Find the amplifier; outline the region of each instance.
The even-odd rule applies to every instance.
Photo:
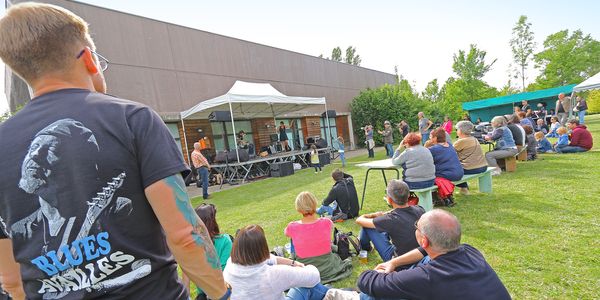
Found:
[[[330,154],[328,153],[320,153],[319,156],[319,161],[321,166],[323,166],[329,164],[330,164]]]
[[[327,112],[323,112],[321,116],[323,117],[321,118],[325,118],[326,116],[330,118],[335,118],[337,115],[335,110],[327,110]]]
[[[277,162],[270,165],[271,175],[273,177],[282,177],[292,175],[294,174],[293,163],[291,162]]]

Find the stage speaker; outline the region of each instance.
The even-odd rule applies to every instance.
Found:
[[[228,111],[212,111],[214,112],[210,113],[208,118],[210,122],[211,121],[216,122],[216,121],[220,122],[224,122],[231,121],[231,113]]]
[[[245,162],[249,160],[249,153],[247,149],[237,149],[230,151],[228,154],[228,159],[229,163],[233,163],[238,161],[237,160],[236,151],[239,151],[239,158],[240,162]]]
[[[322,113],[321,117],[326,118],[324,117],[335,118],[337,115],[335,110],[327,110],[327,113]]]
[[[328,153],[320,153],[319,156],[319,161],[321,166],[322,166],[330,164],[330,154]]]
[[[282,177],[292,175],[294,174],[293,163],[288,161],[284,161],[286,162],[277,162],[270,165],[271,176],[274,177]]]
[[[217,163],[225,163],[227,158],[227,153],[224,151],[218,151],[215,156],[214,161]]]
[[[278,142],[278,134],[270,134],[270,140],[272,143],[277,142]]]
[[[324,139],[320,139],[316,141],[315,144],[318,149],[323,148],[327,148],[327,141]]]

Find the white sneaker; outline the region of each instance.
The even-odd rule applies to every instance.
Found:
[[[500,168],[497,168],[491,172],[491,175],[494,176],[501,175],[502,172]]]

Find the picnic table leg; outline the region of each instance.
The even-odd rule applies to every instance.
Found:
[[[492,193],[492,177],[491,172],[486,172],[484,175],[478,178],[479,182],[479,191],[483,193]]]
[[[384,181],[386,188],[388,184],[387,179],[385,174],[385,170],[383,169],[381,170],[384,180]]]
[[[365,180],[363,188],[362,198],[360,208],[361,211],[363,206],[365,195],[367,185],[368,177],[368,176],[371,169],[369,168],[366,173]]]
[[[425,211],[429,211],[433,209],[432,197],[432,193],[431,191],[428,191],[424,192],[415,192],[416,195],[419,199],[419,205],[423,207]]]
[[[398,169],[394,169],[396,173],[397,177],[396,179],[400,179],[400,173]]]

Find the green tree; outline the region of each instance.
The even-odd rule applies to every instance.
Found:
[[[341,62],[342,60],[342,51],[340,47],[335,47],[332,51],[331,60]]]
[[[594,90],[589,93],[589,94],[586,100],[586,101],[588,105],[588,113],[600,113],[600,90]]]
[[[600,72],[600,42],[593,39],[589,34],[585,35],[581,30],[577,30],[570,34],[568,30],[562,30],[547,37],[543,44],[544,50],[534,55],[534,60],[541,73],[536,79],[534,84],[530,85],[529,89],[541,89],[548,88],[581,82],[585,79],[599,72]]]
[[[476,44],[471,44],[468,53],[463,50],[459,50],[458,54],[453,54],[453,59],[454,61],[452,67],[454,72],[462,79],[466,81],[480,80],[491,68],[496,61],[496,58],[490,63],[486,65],[485,58],[487,51],[477,49]]]
[[[376,130],[383,130],[383,121],[388,120],[394,124],[396,124],[403,119],[407,120],[413,130],[417,123],[417,112],[422,111],[429,112],[429,106],[430,102],[421,100],[412,88],[407,80],[403,79],[397,84],[392,85],[386,84],[374,89],[369,88],[360,92],[358,96],[354,98],[351,104],[352,117],[355,124],[355,132],[360,138],[364,140],[364,131],[359,128],[367,124],[372,124]],[[383,143],[380,135],[375,135],[375,141],[379,144]]]
[[[348,46],[347,50],[346,48],[346,55],[343,61],[349,64],[359,66],[362,60],[361,61],[360,55],[356,54],[356,48],[351,46]]]
[[[499,90],[498,96],[512,95],[513,94],[519,93],[519,90],[513,87],[511,80],[509,79],[507,83]]]
[[[512,37],[510,41],[513,57],[513,62],[517,65],[515,69],[514,78],[520,78],[522,82],[522,89],[525,90],[526,71],[533,57],[533,53],[536,46],[534,39],[534,34],[531,30],[531,23],[527,22],[527,16],[521,15],[518,21],[512,30]]]
[[[426,100],[432,101],[436,101],[439,99],[440,93],[440,88],[437,79],[434,79],[428,83],[425,89],[421,94],[422,98]]]

